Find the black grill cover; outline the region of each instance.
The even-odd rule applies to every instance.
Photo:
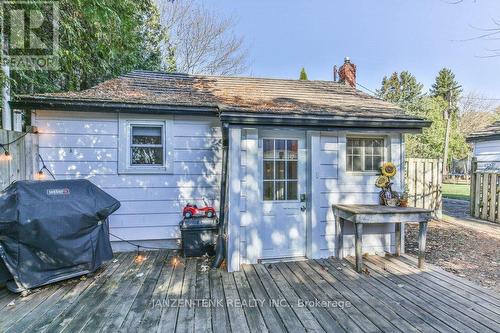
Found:
[[[113,255],[109,239],[109,229],[107,218],[120,207],[121,203],[87,180],[59,180],[57,181],[19,181],[12,184],[0,193],[0,284],[13,279],[15,283],[7,283],[8,288],[13,291],[19,291],[93,272],[104,262],[111,259]]]

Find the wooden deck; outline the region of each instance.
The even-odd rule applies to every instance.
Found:
[[[229,273],[218,270],[203,272],[203,259],[180,260],[174,252],[145,252],[146,260],[137,264],[132,253],[120,254],[104,269],[85,279],[76,279],[45,287],[23,298],[0,288],[0,332],[81,332],[115,331],[202,332],[207,331],[262,332],[301,331],[356,332],[500,332],[500,295],[430,265],[424,273],[417,269],[415,260],[407,255],[397,258],[372,256],[365,258],[365,271],[361,275],[355,272],[350,261],[331,259],[260,265],[245,265],[241,272]]]

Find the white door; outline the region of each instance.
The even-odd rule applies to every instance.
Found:
[[[271,133],[265,132],[259,141],[259,150],[260,178],[262,209],[262,222],[259,228],[259,234],[262,241],[262,259],[305,256],[306,246],[306,155],[305,139],[303,134],[291,135],[287,132],[276,131]]]

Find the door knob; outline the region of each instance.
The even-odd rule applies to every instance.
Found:
[[[306,211],[306,208],[303,204],[300,209],[302,212]]]

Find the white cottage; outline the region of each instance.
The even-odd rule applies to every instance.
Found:
[[[407,115],[396,106],[373,97],[355,89],[355,67],[347,61],[341,71],[341,82],[205,76],[138,71],[105,82],[85,91],[20,97],[11,104],[14,108],[32,111],[32,124],[38,127],[40,154],[57,179],[87,178],[121,201],[122,206],[110,219],[111,234],[142,245],[177,248],[181,210],[186,203],[206,198],[222,209],[220,215],[225,227],[228,267],[230,271],[239,270],[240,264],[285,258],[320,258],[335,255],[336,243],[332,203],[378,203],[378,190],[373,184],[382,161],[393,161],[399,170],[393,188],[401,190],[403,179],[404,133],[418,133],[430,123]],[[394,252],[394,225],[369,225],[364,232],[364,252]],[[354,252],[352,229],[346,225],[348,235],[344,241],[344,254]],[[112,240],[116,250],[134,249],[114,236]]]
[[[477,160],[478,164],[477,165],[478,169],[483,169],[487,168],[492,169],[500,169],[500,121],[497,121],[484,129],[473,133],[467,138],[467,141],[473,144],[473,155]]]

